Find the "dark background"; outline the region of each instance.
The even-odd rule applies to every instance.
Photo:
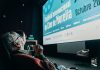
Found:
[[[4,33],[9,31],[16,30],[23,30],[26,34],[27,36],[32,35],[33,35],[36,40],[38,40],[39,45],[40,44],[43,44],[43,39],[42,24],[42,7],[47,0],[0,0],[0,36]],[[46,51],[47,52],[51,54],[53,53],[53,55],[56,51],[57,53],[57,46],[56,44],[54,45],[48,45],[44,46]],[[24,3],[24,7],[23,5]],[[51,52],[52,49],[52,53]]]
[[[29,36],[31,34],[33,35],[36,40],[38,40],[39,44],[43,44],[43,39],[42,24],[42,8],[43,4],[48,0],[0,0],[0,36],[4,33],[9,31],[16,30],[21,30],[25,31],[25,33]],[[99,50],[100,52],[99,47],[100,49],[100,41],[98,40],[95,40],[91,41],[85,41],[86,47],[87,48],[91,49],[91,52],[93,52],[92,54],[96,55],[98,58],[99,59],[100,59],[99,56],[100,58],[99,52],[100,54]],[[52,44],[54,45],[48,45],[44,46],[45,50],[45,54],[47,54],[47,53],[51,55],[54,55],[55,56],[57,52],[57,44]]]
[[[40,40],[42,37],[42,13],[41,15],[42,11],[42,5],[47,1],[45,0],[0,0],[0,35],[1,35],[6,32],[9,31],[13,30],[17,30],[22,29],[20,30],[26,31],[24,32],[28,35],[33,34],[35,38],[35,39]],[[39,42],[42,43],[42,41]]]

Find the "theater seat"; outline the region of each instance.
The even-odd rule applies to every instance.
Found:
[[[5,44],[3,43],[1,37],[0,40],[0,70],[11,70],[11,63],[10,65],[11,61],[11,60],[9,52]]]
[[[13,64],[14,66],[12,67],[16,68],[13,70],[44,70],[41,64],[41,61],[37,58],[35,58],[29,55],[23,54],[16,54],[15,56],[14,54],[12,61],[13,59]]]
[[[0,61],[0,65],[1,67],[2,65],[2,69],[0,66],[0,69],[1,70],[44,70],[42,66],[41,65],[41,61],[37,58],[33,58],[32,56],[24,54],[19,54],[13,55],[10,50],[8,46],[8,44],[7,46],[3,40],[5,40],[0,38],[0,60],[1,62],[2,60],[2,64]]]

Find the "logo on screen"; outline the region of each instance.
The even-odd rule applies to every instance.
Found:
[[[46,4],[43,8],[45,14],[48,14],[52,7],[53,1],[55,0],[48,0]]]

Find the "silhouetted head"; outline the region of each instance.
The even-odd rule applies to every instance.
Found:
[[[24,47],[25,43],[25,42],[20,34],[17,33],[13,31],[9,32],[8,32],[4,34],[2,38],[4,43],[5,44],[9,47],[11,51],[20,50]]]

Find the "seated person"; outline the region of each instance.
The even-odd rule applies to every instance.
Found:
[[[17,57],[17,56],[22,56],[26,58],[29,58],[29,60],[33,60],[33,63],[35,61],[35,64],[34,65],[37,65],[35,66],[37,69],[36,70],[56,70],[56,69],[53,63],[48,61],[43,61],[43,60],[38,59],[39,58],[33,57],[26,52],[25,52],[21,50],[25,50],[23,48],[25,44],[26,41],[25,34],[23,38],[20,34],[17,33],[17,32],[14,32],[12,31],[12,32],[8,32],[8,33],[6,33],[3,35],[2,39],[6,41],[5,44],[7,44],[7,46],[6,47],[10,47],[8,49],[10,48],[10,53],[13,55],[12,59],[14,60],[13,58]],[[27,64],[27,63],[24,63]],[[29,66],[31,66],[29,65]],[[31,64],[31,63],[30,63]],[[16,66],[16,65],[15,65]],[[23,66],[23,65],[22,65]],[[33,67],[34,67],[34,66]]]
[[[35,65],[37,66],[34,66],[38,68],[35,70],[60,70],[65,69],[63,70],[68,70],[68,68],[66,68],[66,67],[62,65],[55,67],[54,62],[53,64],[50,60],[49,62],[49,59],[46,58],[43,53],[43,47],[40,45],[36,45],[34,48],[35,53],[34,56],[36,57],[32,57],[32,55],[31,55],[27,52],[21,50],[24,50],[24,46],[26,42],[26,37],[24,32],[23,31],[21,36],[21,32],[12,32],[14,31],[6,33],[3,37],[6,37],[6,42],[7,40],[6,44],[8,44],[8,46],[12,49],[10,51],[12,52],[13,56],[22,56],[26,57],[26,56],[30,59],[34,60],[35,61]],[[26,62],[25,64],[27,64]]]

